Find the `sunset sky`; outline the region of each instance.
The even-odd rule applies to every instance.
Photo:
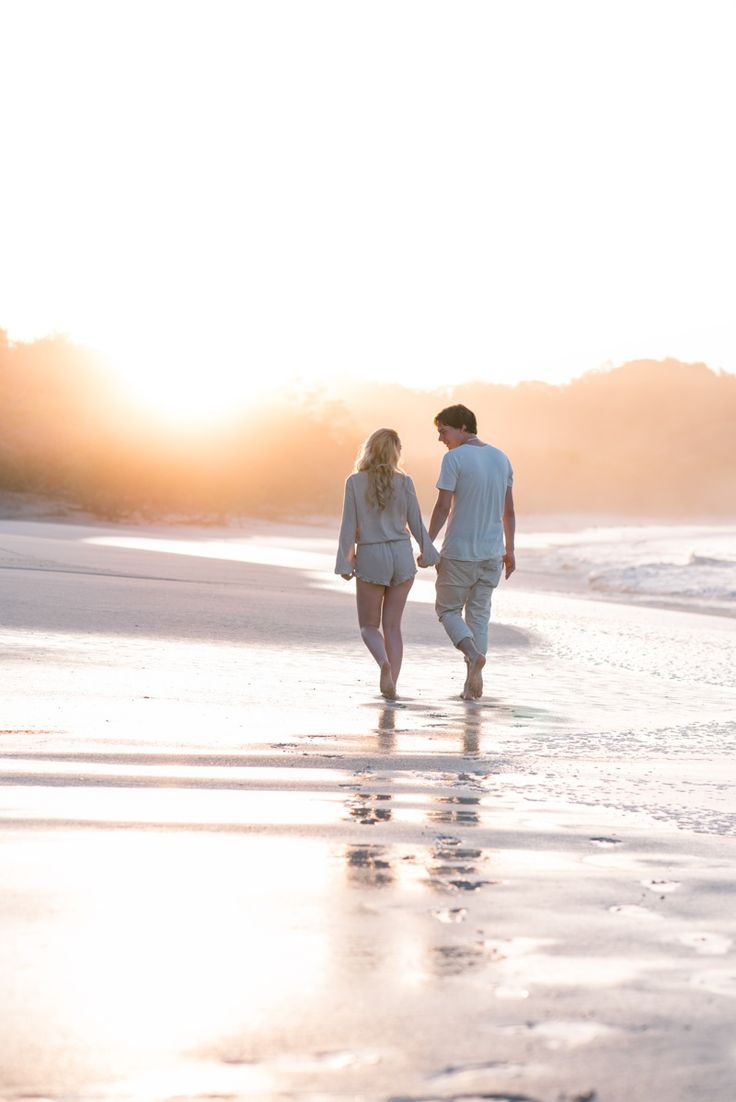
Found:
[[[57,330],[94,347],[149,401],[186,410],[213,411],[296,375],[306,381],[374,377],[425,387],[468,381],[565,380],[612,361],[669,355],[736,372],[734,164],[731,154],[736,83],[730,0],[538,0],[468,2],[313,0],[0,0],[2,160],[0,179],[0,326],[24,341]]]

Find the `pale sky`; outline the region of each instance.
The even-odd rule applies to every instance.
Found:
[[[371,0],[91,0],[0,0],[0,103],[2,107],[0,194],[0,324],[17,340],[57,331],[97,348],[153,401],[215,410],[282,379],[377,378],[430,387],[467,381],[567,380],[608,362],[669,355],[736,372],[736,233],[733,143],[736,70],[733,61],[735,8],[731,0]]]

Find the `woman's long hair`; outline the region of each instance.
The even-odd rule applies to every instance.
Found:
[[[384,510],[394,494],[394,474],[400,470],[399,461],[401,446],[399,437],[395,430],[382,428],[372,433],[362,445],[356,460],[355,471],[365,471],[368,475],[368,486],[367,495],[368,501],[380,511]]]

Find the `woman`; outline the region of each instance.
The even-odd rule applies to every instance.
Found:
[[[347,580],[355,576],[358,619],[363,640],[380,667],[380,691],[387,699],[394,699],[403,655],[401,621],[405,605],[416,571],[408,527],[419,545],[423,565],[432,566],[440,559],[423,524],[413,481],[399,469],[401,442],[393,429],[378,429],[364,442],[358,456],[354,472],[347,479],[335,572]]]

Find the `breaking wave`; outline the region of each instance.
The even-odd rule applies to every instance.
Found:
[[[594,570],[588,576],[588,584],[594,591],[687,599],[691,601],[736,603],[736,560],[715,558],[692,553],[687,563],[658,562],[642,563]]]

